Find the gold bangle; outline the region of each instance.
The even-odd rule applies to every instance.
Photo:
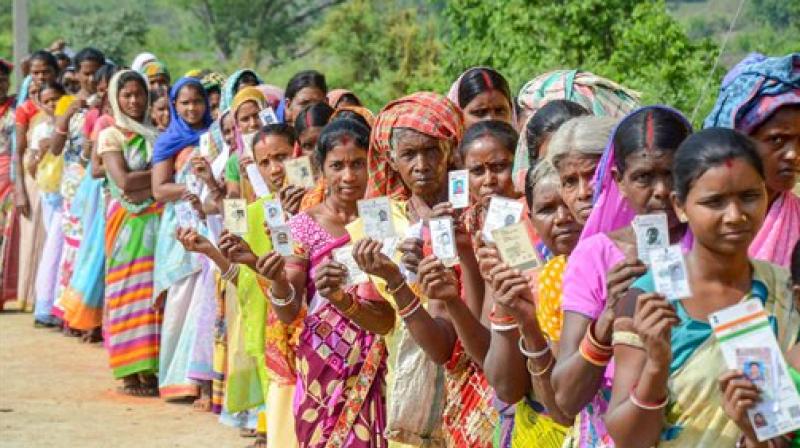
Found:
[[[347,317],[353,317],[357,312],[360,307],[360,304],[355,296],[351,295],[348,295],[352,303],[345,309],[340,311]]]
[[[533,360],[529,358],[526,362],[527,369],[532,376],[537,377],[541,376],[551,369],[555,363],[555,357],[550,355],[550,359],[545,367],[538,371],[535,370],[535,366],[533,366]]]
[[[396,295],[407,283],[406,284],[405,278],[397,287],[393,288],[391,288],[387,281],[386,289],[387,293],[392,296]]]

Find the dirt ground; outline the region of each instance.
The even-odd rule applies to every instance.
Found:
[[[83,448],[100,447],[130,448],[157,447],[185,447],[244,448],[254,440],[239,437],[238,430],[221,425],[214,414],[194,412],[188,404],[168,404],[157,398],[137,398],[120,395],[116,390],[120,384],[113,379],[107,364],[107,356],[102,344],[82,344],[76,339],[63,336],[54,330],[34,328],[32,314],[8,311],[0,313],[0,447],[79,447]]]

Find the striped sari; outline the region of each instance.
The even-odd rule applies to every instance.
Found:
[[[110,365],[116,379],[139,373],[155,373],[158,369],[160,329],[162,316],[153,306],[153,273],[156,238],[162,206],[149,200],[142,204],[131,204],[122,199],[119,190],[109,175],[109,184],[112,196],[106,216],[106,240],[105,315],[104,326],[110,358]],[[143,137],[135,134],[127,134],[124,150],[124,156],[130,170],[135,171],[149,168],[149,157]]]

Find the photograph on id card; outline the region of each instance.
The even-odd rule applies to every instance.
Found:
[[[294,252],[293,241],[291,235],[291,231],[288,225],[280,225],[270,228],[271,238],[274,251],[285,257],[293,256]]]
[[[385,196],[372,199],[359,200],[357,203],[359,217],[361,218],[364,226],[364,232],[367,237],[377,240],[384,240],[396,236],[396,232],[393,223],[391,211],[391,205],[388,197]]]
[[[352,286],[369,282],[369,278],[367,274],[362,271],[356,262],[353,256],[353,245],[349,245],[332,250],[333,259],[337,262],[345,266],[347,270],[347,278],[345,286]]]
[[[646,265],[650,265],[649,255],[651,250],[656,249],[663,249],[669,246],[669,234],[667,218],[666,214],[660,212],[659,214],[639,215],[634,218],[633,227],[636,237],[638,258]]]
[[[521,202],[514,200],[497,196],[495,196],[490,199],[489,207],[486,213],[482,233],[483,239],[488,242],[493,242],[492,232],[497,229],[509,226],[518,222],[521,220],[524,207]]]
[[[688,282],[688,273],[680,244],[665,248],[659,249],[652,249],[649,255],[652,273],[656,291],[664,296],[670,301],[678,300],[691,297],[691,293]]]
[[[284,162],[284,167],[286,171],[287,182],[292,185],[304,188],[313,188],[315,185],[310,158],[307,156],[302,156],[288,160]]]
[[[511,267],[523,271],[534,269],[541,267],[544,263],[540,255],[534,246],[532,236],[533,231],[527,221],[520,221],[520,222],[504,227],[492,231],[493,239],[497,247],[499,253],[502,260]]]
[[[267,107],[263,109],[259,112],[259,116],[261,121],[264,126],[274,124],[279,122],[279,121],[272,107],[267,106]]]
[[[246,234],[248,230],[247,218],[246,201],[243,199],[224,199],[223,202],[224,227],[230,232],[239,236]]]
[[[454,209],[458,209],[467,208],[469,205],[469,193],[468,170],[457,170],[448,172],[448,197],[450,203]]]
[[[459,263],[455,242],[455,238],[452,217],[446,215],[445,217],[433,218],[429,219],[428,223],[431,237],[431,243],[433,254],[447,267],[451,267]]]
[[[267,200],[263,201],[264,217],[268,228],[273,229],[286,223],[282,206],[280,200],[274,199],[272,200]]]

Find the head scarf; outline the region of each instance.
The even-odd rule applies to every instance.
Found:
[[[162,75],[166,76],[169,81],[170,79],[170,74],[166,66],[163,62],[157,61],[152,61],[145,64],[142,68],[140,72],[148,79],[155,76]]]
[[[191,77],[185,77],[178,80],[175,85],[171,88],[169,100],[170,122],[168,127],[158,138],[156,142],[153,157],[153,163],[157,163],[171,158],[181,150],[189,146],[198,145],[200,137],[205,132],[212,122],[208,97],[199,80]],[[205,105],[205,111],[202,120],[202,129],[195,129],[184,120],[177,112],[175,103],[181,89],[188,85],[195,85],[202,93]]]
[[[247,87],[240,89],[233,99],[230,112],[233,114],[234,126],[234,138],[237,147],[235,152],[241,153],[244,148],[244,143],[242,137],[242,133],[238,126],[237,114],[240,107],[244,104],[250,101],[255,102],[259,110],[263,109],[265,107],[266,101],[262,92],[257,87],[247,86]]]
[[[215,87],[221,91],[223,85],[225,81],[225,77],[221,73],[215,72],[211,72],[202,77],[201,81],[203,88],[207,91]]]
[[[374,114],[368,109],[360,106],[355,106],[345,105],[337,107],[331,116],[329,121],[332,121],[339,115],[343,112],[348,111],[356,114],[362,117],[368,124],[371,129],[374,126],[375,118]]]
[[[267,84],[261,84],[255,87],[264,95],[264,97],[267,105],[274,110],[278,107],[281,101],[284,97],[284,93],[283,89],[273,85]]]
[[[134,59],[131,65],[131,69],[141,73],[142,68],[148,63],[157,60],[157,57],[153,54],[148,52],[144,52],[137,55]]]
[[[336,108],[337,104],[342,98],[345,95],[349,94],[355,96],[355,95],[352,91],[345,89],[335,89],[328,92],[326,96],[328,104],[333,108]]]
[[[636,215],[626,199],[622,196],[612,175],[612,168],[616,163],[614,138],[620,126],[635,114],[641,111],[660,109],[672,114],[685,124],[688,130],[692,132],[691,123],[678,111],[669,107],[660,105],[641,107],[631,112],[617,124],[611,133],[605,150],[598,164],[594,178],[594,203],[592,211],[585,225],[581,237],[581,241],[597,233],[610,232],[630,224]]]
[[[768,57],[755,53],[748,56],[733,68],[724,78],[715,106],[704,122],[704,127],[722,127],[733,128],[750,135],[780,107],[789,104],[800,104],[800,53],[793,53],[783,57]]]
[[[121,70],[114,74],[108,84],[108,93],[106,97],[110,107],[115,126],[140,135],[144,138],[147,144],[148,153],[152,152],[153,145],[158,131],[151,124],[149,114],[150,106],[148,84],[141,74],[133,70]],[[119,80],[125,73],[132,73],[142,79],[144,85],[147,101],[144,118],[141,122],[123,113],[119,105]]]
[[[199,79],[203,79],[203,71],[202,69],[198,69],[194,68],[196,69],[191,69],[186,72],[183,76],[184,77],[191,77]]]
[[[528,118],[520,131],[520,136],[516,150],[513,172],[515,183],[520,190],[524,189],[524,177],[529,167],[529,161],[525,128],[528,122],[535,112],[552,100],[561,99],[572,101],[580,104],[596,116],[622,117],[638,106],[640,93],[622,86],[612,81],[589,72],[577,70],[555,70],[538,76],[524,85],[520,91],[518,98],[518,105],[529,113]]]
[[[228,77],[223,86],[220,106],[220,110],[227,110],[231,107],[234,97],[237,93],[234,89],[239,82],[241,77],[246,73],[249,73],[255,76],[259,84],[264,83],[255,71],[248,69],[241,69],[238,70]]]
[[[388,195],[401,200],[409,197],[410,193],[397,172],[391,169],[388,162],[390,156],[392,130],[396,128],[408,128],[437,139],[450,141],[454,147],[460,142],[463,132],[463,121],[460,111],[451,101],[437,93],[427,92],[418,92],[388,103],[378,115],[371,135],[368,157],[369,178],[366,197],[375,197]]]

